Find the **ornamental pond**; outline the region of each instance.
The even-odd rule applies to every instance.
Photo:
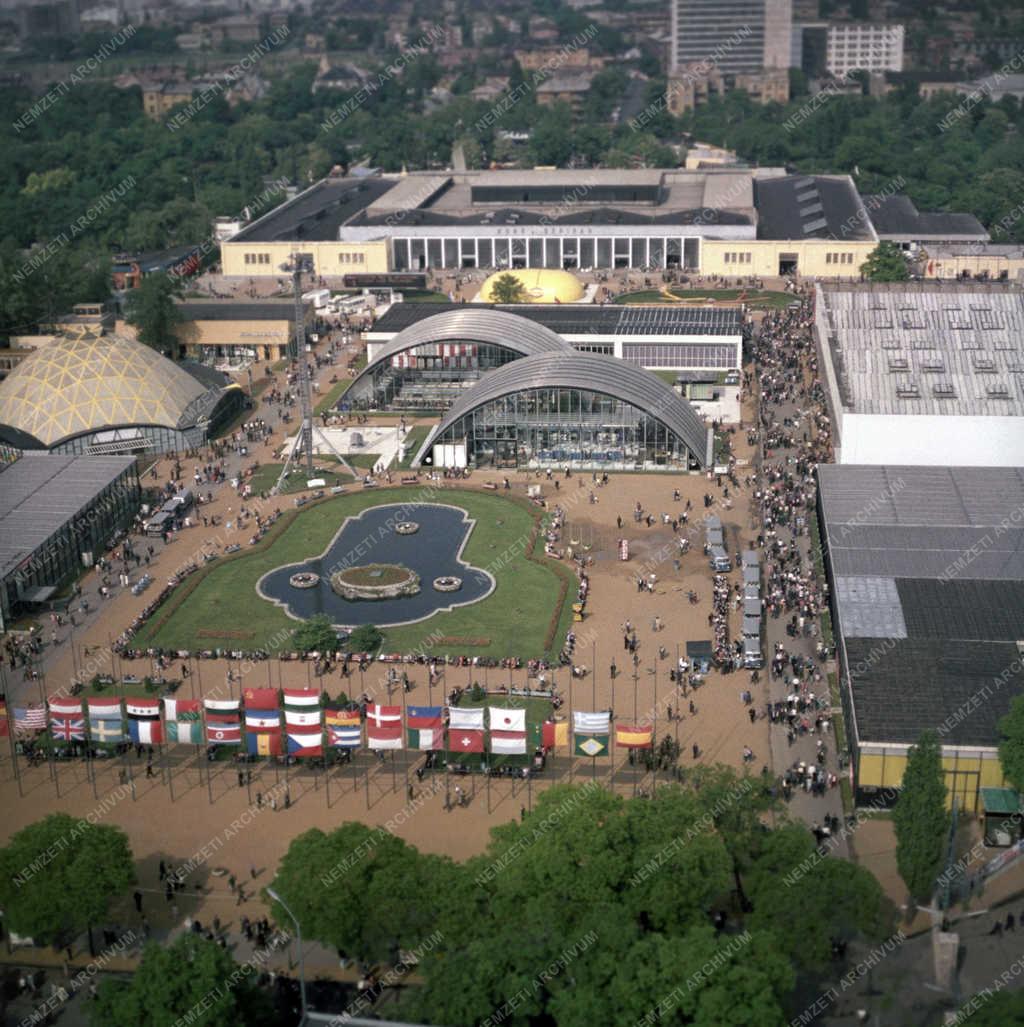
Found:
[[[435,613],[474,603],[488,596],[496,584],[490,574],[463,561],[460,556],[474,524],[463,509],[451,505],[418,503],[384,505],[366,509],[361,515],[346,518],[325,552],[299,563],[286,564],[265,574],[256,585],[260,595],[280,606],[293,618],[304,619],[325,613],[337,627],[353,627],[370,623],[380,626],[391,626],[425,619]],[[332,589],[331,578],[337,571],[385,563],[405,568],[419,576],[421,589],[415,594],[389,598],[348,600]],[[438,578],[461,578],[461,586],[455,591],[439,591],[431,584]],[[296,575],[314,575],[319,579],[313,587],[296,588],[291,582]],[[394,529],[401,522],[419,526],[406,534]]]

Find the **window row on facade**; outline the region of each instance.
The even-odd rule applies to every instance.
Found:
[[[698,270],[700,261],[700,238],[642,235],[635,237],[526,237],[504,238],[497,237],[395,238],[391,241],[393,266],[396,271],[442,268],[549,268],[554,269],[647,267]]]

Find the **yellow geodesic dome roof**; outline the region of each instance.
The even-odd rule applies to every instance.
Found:
[[[585,296],[585,289],[578,279],[569,272],[556,269],[531,268],[497,272],[486,279],[481,288],[479,299],[484,302],[495,302],[491,292],[492,285],[496,279],[506,274],[512,274],[523,286],[525,291],[520,302],[537,303],[570,303],[580,301]]]
[[[28,434],[48,448],[70,437],[102,429],[131,425],[158,425],[177,428],[188,406],[205,393],[207,388],[185,370],[147,346],[119,335],[87,335],[61,338],[22,361],[0,385],[0,423]]]

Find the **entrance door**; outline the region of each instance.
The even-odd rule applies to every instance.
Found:
[[[798,254],[794,253],[780,253],[779,258],[779,272],[779,276],[794,275],[798,272]]]

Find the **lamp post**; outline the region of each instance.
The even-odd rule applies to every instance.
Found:
[[[307,1020],[307,1009],[306,986],[304,972],[304,964],[302,947],[301,930],[298,920],[288,906],[276,891],[268,887],[267,894],[282,907],[292,920],[295,927],[298,947],[298,955],[300,986],[300,996],[302,1016],[300,1027],[305,1027]]]

